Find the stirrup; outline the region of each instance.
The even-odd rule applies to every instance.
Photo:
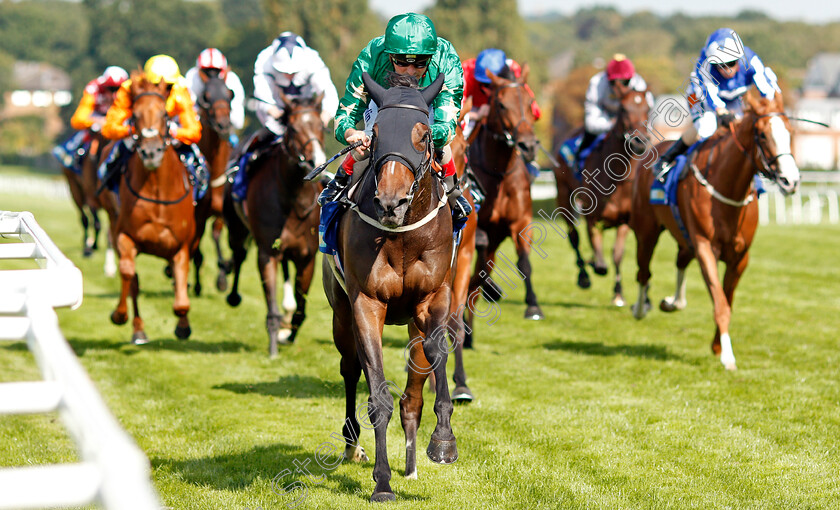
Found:
[[[472,213],[472,208],[467,199],[462,195],[455,198],[455,206],[452,210],[453,221],[457,221],[466,218]]]
[[[654,178],[663,184],[665,182],[665,178],[673,166],[673,162],[669,163],[662,162],[659,166],[659,171]]]

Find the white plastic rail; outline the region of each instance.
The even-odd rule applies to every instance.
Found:
[[[0,341],[26,341],[42,372],[44,381],[0,383],[0,414],[23,414],[59,412],[79,451],[80,463],[6,468],[0,470],[0,509],[23,509],[69,507],[98,504],[107,509],[132,510],[159,510],[161,505],[150,481],[150,462],[112,415],[61,333],[53,307],[79,308],[82,301],[82,274],[62,253],[35,220],[31,213],[0,211],[0,259],[32,259],[41,269],[0,270]]]

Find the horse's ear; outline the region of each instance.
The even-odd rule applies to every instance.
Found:
[[[430,85],[423,89],[421,89],[421,93],[424,100],[427,105],[431,105],[435,98],[438,94],[442,88],[445,77],[444,73],[440,73],[434,81]]]
[[[505,85],[506,80],[498,76],[491,71],[486,69],[486,75],[490,80],[492,85],[497,88]]]
[[[522,84],[526,84],[530,69],[528,64],[526,62],[522,67],[520,76],[516,79],[517,83]]]
[[[426,149],[426,145],[425,140],[428,134],[430,129],[428,125],[420,122],[415,124],[412,130],[411,137],[412,144],[414,148],[418,153],[422,153]]]
[[[205,83],[209,81],[209,78],[206,73],[203,69],[199,69],[198,72],[198,74],[201,80]]]
[[[744,96],[747,105],[752,111],[756,112],[760,109],[760,105],[751,92],[748,91]]]
[[[774,96],[774,102],[776,106],[779,111],[784,111],[783,96],[781,92],[777,91],[776,92]]]
[[[313,105],[317,106],[321,105],[322,102],[325,95],[325,91],[323,91],[313,97]]]
[[[382,101],[385,95],[386,89],[377,83],[375,81],[366,71],[362,75],[363,82],[366,90],[370,95],[372,100],[378,105],[382,105]]]
[[[284,104],[286,109],[290,110],[292,108],[291,101],[284,93],[281,89],[277,90],[279,96]]]

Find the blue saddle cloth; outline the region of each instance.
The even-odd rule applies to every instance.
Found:
[[[83,130],[77,132],[63,143],[56,146],[51,152],[61,165],[79,175],[82,173],[82,159],[88,152],[91,144],[90,140],[83,141],[87,132]]]
[[[319,230],[319,251],[327,255],[333,255],[337,253],[338,233],[338,226],[341,218],[347,209],[342,203],[335,201],[328,203],[321,207],[320,213]]]
[[[196,145],[193,144],[189,146],[183,145],[176,149],[180,159],[188,171],[193,188],[193,199],[196,201],[203,199],[209,187],[209,173],[205,159]]]
[[[583,133],[568,139],[561,144],[560,150],[560,154],[564,159],[569,167],[573,169],[575,179],[582,180],[582,173],[585,162],[589,155],[602,144],[606,136],[606,133],[600,133],[593,141],[590,145],[582,150],[576,159],[575,155],[577,154],[583,137]]]

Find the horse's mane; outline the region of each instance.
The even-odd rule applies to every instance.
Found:
[[[411,75],[402,75],[392,71],[389,71],[387,75],[386,80],[390,87],[395,87],[400,86],[417,89],[419,88],[419,83],[415,76]]]

